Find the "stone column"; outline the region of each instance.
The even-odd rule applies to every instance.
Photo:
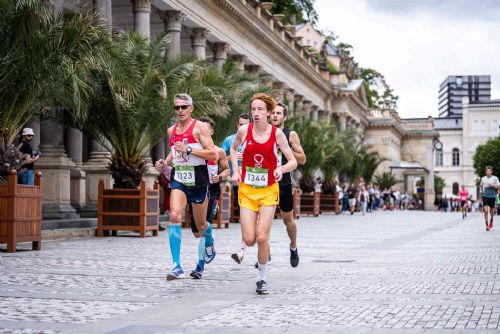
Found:
[[[284,82],[278,81],[276,81],[272,83],[273,90],[277,91],[274,93],[274,97],[276,101],[278,101],[282,102],[284,98],[285,94],[286,85]]]
[[[227,53],[229,49],[229,45],[227,43],[221,42],[217,42],[213,44],[214,62],[215,66],[219,72],[222,72],[222,69],[225,62],[227,58]]]
[[[299,116],[302,114],[303,106],[303,96],[299,94],[295,94],[294,97],[294,114],[295,116]]]
[[[83,136],[82,132],[74,128],[70,127],[66,129],[65,134],[66,152],[75,164],[75,167],[71,171],[70,203],[75,209],[79,210],[85,206],[86,174],[82,169],[83,165]]]
[[[252,64],[246,64],[245,67],[245,69],[249,75],[259,75],[260,71],[261,71],[261,67],[260,65]]]
[[[143,36],[149,38],[150,36],[150,22],[151,4],[151,0],[132,0],[133,5],[134,19],[134,31],[139,33]]]
[[[318,108],[320,108],[316,105],[313,105],[311,109],[310,116],[310,117],[312,120],[317,122],[318,120]]]
[[[292,117],[294,114],[294,107],[295,103],[294,99],[294,90],[288,87],[285,93],[285,94],[287,101],[288,117]]]
[[[341,113],[339,113],[338,115],[338,119],[339,129],[341,133],[347,129],[347,118],[345,114]]]
[[[94,140],[91,140],[90,147],[90,152],[89,160],[84,165],[82,169],[86,174],[85,197],[85,206],[79,210],[81,217],[97,217],[98,191],[98,184],[100,179],[104,179],[105,188],[112,188],[113,184],[113,180],[107,168],[107,167],[110,162],[111,154],[103,147]]]
[[[189,34],[192,44],[193,51],[197,58],[202,59],[206,59],[206,48],[207,38],[209,34],[209,30],[205,28],[193,28],[189,30]]]
[[[165,27],[165,31],[167,34],[169,41],[167,46],[167,50],[166,55],[167,59],[171,59],[175,58],[179,56],[181,52],[181,39],[180,39],[182,23],[185,19],[186,15],[179,11],[173,10],[163,12],[161,16],[164,21]]]
[[[425,178],[425,210],[429,211],[433,211],[435,209],[434,204],[435,195],[434,190],[434,160],[433,162],[434,150],[433,146],[432,141],[427,145],[426,152],[425,166],[429,171]]]
[[[308,100],[304,100],[303,103],[303,110],[300,116],[301,117],[305,119],[309,119],[311,115],[312,102]]]
[[[240,55],[233,55],[232,58],[236,66],[236,70],[239,74],[243,74],[245,70],[245,63],[247,59],[248,58],[244,55],[238,54]]]
[[[94,13],[101,18],[102,22],[109,34],[110,35],[111,35],[112,29],[112,0],[95,0],[93,1],[94,9]]]
[[[43,219],[75,219],[79,218],[75,210],[70,204],[70,170],[76,166],[67,156],[64,149],[64,145],[63,126],[48,120],[41,121],[40,142],[40,149],[43,153],[34,166],[43,173],[44,180],[43,187],[43,200],[42,215]],[[54,108],[53,112],[57,112]]]

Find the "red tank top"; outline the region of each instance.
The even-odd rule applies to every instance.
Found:
[[[241,178],[244,183],[256,187],[264,187],[272,185],[276,182],[274,175],[274,171],[277,166],[277,155],[276,132],[277,128],[273,125],[269,139],[264,143],[259,143],[253,139],[253,125],[251,122],[248,127],[247,135],[243,144],[244,150],[243,149],[242,172]]]
[[[178,135],[177,130],[178,122],[174,126],[170,138],[170,145],[173,158],[173,163],[174,167],[172,171],[172,179],[180,182],[187,186],[204,186],[209,184],[209,179],[207,166],[207,162],[203,159],[190,154],[183,153],[175,151],[175,142],[182,142],[189,147],[199,149],[203,149],[202,143],[197,142],[193,134],[193,130],[196,124],[197,120],[193,120],[192,124],[182,133]]]

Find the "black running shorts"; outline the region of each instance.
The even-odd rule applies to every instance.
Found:
[[[293,189],[292,184],[287,184],[289,185],[280,185],[279,188],[279,205],[281,212],[288,212],[292,211],[294,206],[293,199]]]
[[[482,197],[483,207],[488,206],[491,208],[495,208],[495,206],[496,198]]]
[[[219,210],[218,201],[219,200],[214,198],[210,199],[209,197],[208,202],[206,218],[206,221],[212,223],[215,219]],[[189,203],[189,221],[191,229],[193,233],[199,233],[199,231],[195,223],[193,215],[193,211],[191,203]]]

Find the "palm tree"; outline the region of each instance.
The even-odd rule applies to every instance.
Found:
[[[164,55],[165,35],[158,35],[150,41],[136,33],[120,33],[107,50],[100,55],[99,61],[86,75],[85,79],[91,89],[88,99],[88,109],[83,112],[74,108],[69,110],[64,121],[68,124],[83,131],[89,135],[111,152],[111,159],[108,167],[115,182],[115,188],[137,188],[147,168],[145,152],[165,135],[166,125],[174,114],[172,107],[175,94],[181,92],[190,94],[199,113],[214,115],[220,115],[227,112],[227,103],[225,98],[219,91],[224,84],[213,77],[211,72],[206,70],[206,63],[185,55],[165,62]]]
[[[349,147],[356,141],[356,131],[351,129],[342,132],[336,131],[336,125],[332,123],[332,128],[330,132],[329,142],[324,144],[327,157],[326,158],[321,166],[321,170],[324,176],[323,189],[324,193],[330,194],[334,194],[335,192],[337,182],[336,179],[339,173],[348,167],[353,158],[349,151]]]
[[[253,95],[259,92],[265,93],[272,96],[274,90],[270,86],[265,84],[266,80],[270,78],[269,74],[262,73],[254,74],[242,73],[238,72],[234,62],[228,60],[224,65],[221,75],[222,79],[233,83],[234,89],[230,92],[224,94],[228,97],[229,112],[226,115],[214,117],[215,124],[214,135],[214,143],[220,143],[229,135],[235,132],[235,125],[240,114],[245,113],[249,113],[251,99]]]
[[[375,175],[373,181],[373,183],[379,187],[379,189],[383,190],[384,189],[388,189],[401,182],[401,181],[397,180],[395,176],[390,172],[383,172],[383,173]]]
[[[0,174],[8,173],[8,169],[16,166],[17,148],[14,144],[23,126],[34,117],[37,112],[49,106],[57,105],[58,98],[68,82],[72,81],[75,94],[69,96],[76,101],[81,101],[77,93],[89,88],[80,80],[76,80],[77,73],[82,66],[93,62],[93,56],[105,40],[103,29],[97,25],[94,17],[63,13],[54,9],[53,0],[0,0],[0,166]]]
[[[377,168],[385,159],[381,158],[376,152],[368,152],[362,145],[359,141],[351,141],[351,145],[347,147],[349,159],[344,160],[347,162],[342,170],[342,173],[347,176],[350,181],[353,182],[357,181],[362,176],[365,182],[370,183],[373,177],[374,172]]]
[[[320,123],[307,119],[294,119],[289,122],[289,127],[295,131],[302,139],[301,143],[307,158],[307,164],[298,166],[301,176],[299,183],[303,192],[310,192],[314,191],[314,174],[324,163],[327,157],[327,149],[331,134],[333,130],[331,125],[327,123]]]

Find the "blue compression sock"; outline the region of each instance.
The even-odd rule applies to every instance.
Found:
[[[205,253],[205,237],[201,237],[199,241],[198,250],[198,265],[199,269],[203,270],[204,268],[205,263],[204,259]]]
[[[169,237],[170,249],[174,267],[180,267],[181,265],[180,261],[181,239],[181,232],[182,230],[180,225],[170,225],[169,228]]]
[[[205,246],[212,246],[214,242],[212,232],[212,227],[211,223],[207,222],[208,226],[204,233],[205,241]]]

